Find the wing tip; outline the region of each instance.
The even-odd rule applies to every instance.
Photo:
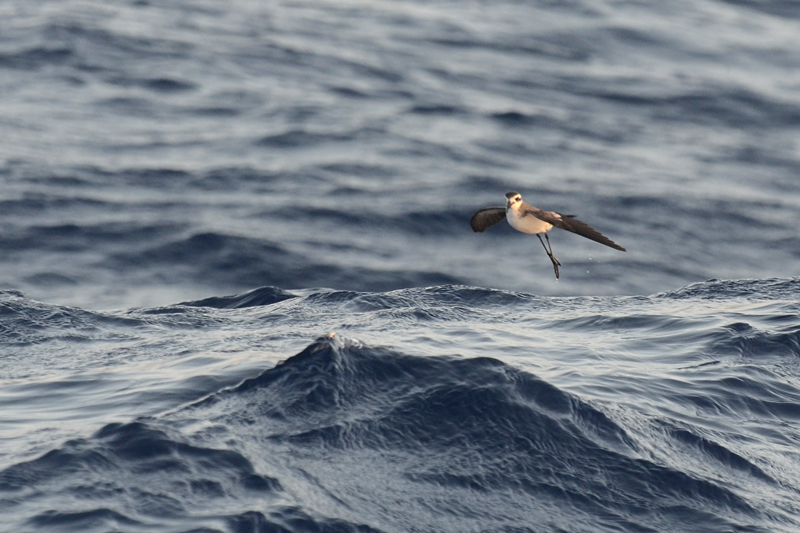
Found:
[[[475,232],[480,232],[480,230],[476,227],[475,220],[475,215],[473,215],[473,216],[470,220],[470,226],[474,233]]]

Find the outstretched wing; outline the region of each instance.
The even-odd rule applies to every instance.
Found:
[[[621,251],[626,251],[626,249],[617,244],[590,226],[578,220],[572,215],[562,215],[556,212],[548,212],[535,208],[527,209],[525,214],[531,214],[537,218],[551,224],[556,227],[572,232],[599,243]]]
[[[506,216],[506,208],[494,206],[481,209],[477,212],[475,214],[470,221],[470,224],[474,232],[483,232],[488,228],[502,221]]]

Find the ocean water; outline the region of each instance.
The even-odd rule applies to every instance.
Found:
[[[31,0],[0,6],[0,531],[306,532],[800,531],[800,6],[786,1],[568,2],[159,1]],[[550,234],[562,275],[557,281],[538,239],[515,232],[504,223],[475,235],[468,221],[477,208],[500,204],[512,189],[532,205],[575,215],[626,248],[625,254],[555,228]]]

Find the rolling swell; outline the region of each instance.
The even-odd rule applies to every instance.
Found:
[[[793,531],[797,497],[794,428],[798,419],[796,280],[711,281],[648,297],[553,298],[464,286],[441,286],[376,293],[319,289],[294,291],[270,287],[164,307],[100,313],[36,302],[15,291],[0,292],[0,320],[5,378],[21,382],[2,386],[0,431],[37,422],[24,438],[39,452],[10,448],[0,472],[0,510],[15,530],[174,531],[177,522],[185,529],[216,531]],[[386,338],[413,349],[381,347],[334,334],[298,349],[309,333],[338,329],[350,335]],[[37,438],[37,433],[61,423],[61,445]]]
[[[707,531],[728,531],[733,524],[725,517],[736,516],[745,522],[759,515],[746,501],[726,487],[649,460],[623,428],[598,409],[536,377],[490,358],[415,357],[333,336],[317,341],[299,354],[232,389],[220,393],[194,406],[192,410],[212,409],[217,422],[223,421],[238,438],[251,438],[310,457],[325,457],[327,476],[316,469],[312,471],[318,485],[339,484],[353,475],[343,465],[363,461],[366,469],[385,470],[385,463],[403,465],[391,474],[411,485],[424,501],[446,490],[444,508],[457,510],[459,497],[471,501],[485,495],[512,492],[532,522],[551,520],[537,509],[546,502],[568,515],[597,517],[602,527],[655,531],[673,527],[689,528],[699,524]],[[398,498],[395,489],[367,484],[361,489],[375,492],[377,501]],[[717,448],[711,451],[733,461]],[[348,493],[336,496],[348,502]],[[382,462],[373,464],[377,453]]]

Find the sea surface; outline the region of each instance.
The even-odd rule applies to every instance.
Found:
[[[663,532],[798,532],[800,524],[800,3],[774,0],[616,1],[479,1],[29,0],[0,2],[0,532]],[[624,253],[555,228],[550,235],[560,280],[537,239],[500,224],[476,235],[468,223],[477,208],[502,204],[511,190],[536,207],[575,215],[627,249]]]

